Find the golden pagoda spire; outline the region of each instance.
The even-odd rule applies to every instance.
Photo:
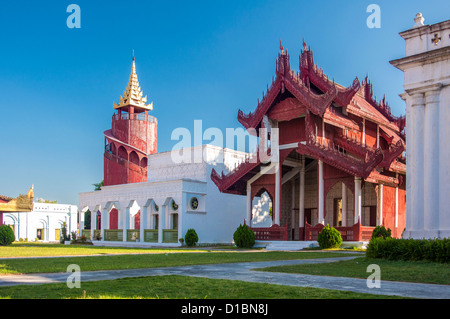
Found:
[[[140,87],[136,71],[135,62],[134,49],[133,52],[133,56],[132,69],[130,77],[127,88],[124,92],[123,97],[121,95],[119,104],[114,103],[114,109],[123,108],[123,107],[132,106],[136,108],[139,108],[147,110],[153,110],[153,102],[147,105],[147,96],[143,97],[143,93]]]

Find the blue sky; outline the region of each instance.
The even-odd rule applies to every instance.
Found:
[[[135,50],[137,71],[142,89],[154,106],[153,114],[159,121],[158,151],[169,151],[177,142],[170,139],[172,130],[179,127],[194,129],[194,120],[203,119],[203,129],[214,127],[221,129],[241,127],[237,120],[237,111],[252,112],[274,73],[280,38],[291,55],[291,67],[298,70],[298,60],[303,38],[313,50],[316,63],[339,84],[349,86],[357,75],[361,81],[368,73],[378,100],[385,94],[395,116],[405,113],[405,105],[398,95],[402,92],[403,74],[388,62],[404,56],[404,40],[397,34],[412,27],[415,14],[422,11],[426,25],[448,20],[449,0],[437,1],[287,1],[283,0],[271,1],[149,1],[88,1],[82,0],[60,1],[15,1],[2,3],[0,10],[1,47],[0,54],[0,129],[2,140],[0,194],[14,196],[26,192],[34,184],[35,196],[64,203],[78,204],[78,193],[93,190],[92,184],[103,179],[103,132],[110,128],[113,105],[126,87],[131,69],[132,50]],[[68,29],[66,7],[73,2],[81,7],[81,29]],[[381,29],[368,29],[366,7],[373,2],[381,7]]]

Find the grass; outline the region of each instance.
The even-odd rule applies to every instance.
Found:
[[[349,253],[313,252],[281,252],[277,251],[239,252],[218,252],[205,250],[204,252],[198,252],[182,253],[178,252],[153,254],[97,256],[79,257],[34,258],[12,259],[8,259],[0,260],[0,275],[14,274],[41,273],[66,272],[68,265],[73,264],[79,265],[82,271],[149,268],[166,267],[191,265],[242,262],[250,262],[278,260],[305,259],[349,256]]]
[[[299,265],[272,267],[268,267],[260,270],[276,272],[297,273],[316,275],[346,277],[361,278],[366,279],[370,273],[367,272],[367,266],[371,264],[376,264],[380,266],[382,280],[428,283],[450,285],[450,267],[446,264],[422,261],[394,261],[382,259],[375,259],[363,257],[359,257],[352,260],[340,261],[327,264]]]
[[[78,245],[51,244],[16,242],[9,246],[0,246],[0,258],[40,257],[68,256],[89,255],[114,254],[144,254],[161,253],[193,251],[201,252],[201,249],[171,249],[149,248],[110,247]]]
[[[286,286],[273,284],[257,283],[229,280],[210,279],[171,275],[172,276],[160,276],[118,279],[108,281],[84,282],[79,289],[70,289],[64,284],[47,284],[35,286],[20,286],[0,288],[0,298],[39,299],[132,299],[221,299],[376,299],[399,298],[391,296],[385,296],[315,288]]]

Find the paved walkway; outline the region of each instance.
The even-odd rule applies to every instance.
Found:
[[[325,276],[280,273],[257,271],[252,269],[274,266],[314,263],[322,263],[355,258],[357,257],[348,257],[294,260],[258,262],[200,265],[173,267],[118,270],[106,271],[81,271],[81,284],[87,281],[112,280],[121,278],[149,276],[178,275],[208,278],[238,280],[250,282],[261,282],[273,284],[331,289],[373,294],[390,295],[419,298],[444,299],[450,299],[450,286],[446,285],[426,284],[401,282],[381,281],[380,288],[368,288],[366,279]],[[15,275],[0,276],[0,287],[29,284],[61,283],[66,281],[70,273],[48,273],[44,274]]]

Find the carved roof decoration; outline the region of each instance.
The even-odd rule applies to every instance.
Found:
[[[33,209],[33,197],[34,199],[33,185],[25,196],[21,194],[16,198],[12,198],[4,196],[0,196],[6,200],[8,201],[5,203],[0,203],[0,211],[5,212],[31,212]]]
[[[280,155],[295,149],[297,153],[318,159],[350,175],[361,177],[367,180],[392,185],[400,185],[406,172],[406,165],[401,157],[405,149],[405,140],[403,132],[406,116],[394,117],[384,97],[380,103],[372,95],[372,86],[367,76],[361,85],[357,77],[349,87],[342,86],[329,79],[314,62],[313,53],[304,41],[300,56],[299,72],[291,71],[289,54],[280,41],[280,51],[276,60],[276,74],[254,111],[246,114],[239,110],[237,119],[244,127],[257,129],[263,126],[264,116],[277,121],[288,121],[300,117],[305,117],[305,125],[306,141],[299,142],[290,149],[280,150]],[[235,171],[220,175],[213,169],[211,177],[221,192],[246,194],[245,182],[256,172],[261,164],[259,160],[250,162],[246,161],[240,164]],[[387,143],[377,148],[366,145],[359,140],[352,139],[353,133],[362,131],[364,119],[377,124],[381,138]],[[318,116],[325,122],[336,128],[333,138],[326,141],[318,134],[316,126]],[[395,178],[391,174],[402,174]],[[352,134],[347,134],[348,129]]]
[[[113,101],[114,109],[124,108],[126,109],[130,106],[136,107],[138,112],[139,109],[146,110],[153,110],[153,102],[147,105],[147,96],[143,97],[143,92],[140,87],[136,71],[134,52],[133,54],[132,69],[129,80],[128,85],[122,96],[120,96],[120,101],[118,105]]]

